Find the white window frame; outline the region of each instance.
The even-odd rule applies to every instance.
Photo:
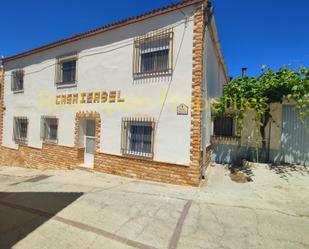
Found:
[[[57,87],[57,88],[61,88],[76,87],[77,85],[78,66],[78,57],[77,53],[72,54],[64,55],[62,56],[57,58],[55,78],[55,83]],[[70,61],[75,61],[76,65],[75,66],[75,80],[73,81],[67,82],[63,82],[63,74],[62,67],[63,63],[68,62]]]
[[[13,93],[23,93],[24,91],[24,70],[22,69],[17,69],[13,71],[12,70],[11,77],[11,89]],[[19,86],[22,85],[22,88],[18,88],[17,86]],[[23,83],[17,83],[17,81],[21,81]],[[22,77],[22,79],[19,79],[19,77]]]
[[[48,143],[57,144],[58,142],[58,138],[59,124],[59,120],[57,117],[53,116],[41,116],[41,125],[40,130],[41,136],[40,134],[41,139],[44,143]],[[55,122],[57,126],[57,135],[56,139],[53,139],[49,138],[48,130],[48,126],[52,125],[51,124],[50,120],[56,121]]]

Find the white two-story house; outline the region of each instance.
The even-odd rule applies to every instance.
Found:
[[[108,25],[15,55],[3,59],[1,72],[0,121],[1,164],[38,168],[54,168],[73,169],[79,167],[91,168],[101,172],[169,183],[197,186],[205,173],[204,169],[210,161],[210,117],[209,98],[221,96],[224,85],[228,79],[216,29],[212,6],[207,0],[187,0],[134,17]]]

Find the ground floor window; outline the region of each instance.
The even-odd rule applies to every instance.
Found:
[[[58,119],[54,117],[48,117],[45,116],[41,117],[41,140],[45,141],[43,142],[57,143],[58,141]]]
[[[122,152],[123,154],[139,156],[152,158],[153,156],[154,133],[155,125],[154,119],[150,118],[143,118],[139,117],[137,118],[124,118],[122,122]]]
[[[14,117],[13,132],[13,138],[16,144],[27,144],[28,140],[27,138],[28,132],[28,119],[25,117]]]
[[[213,133],[212,135],[216,137],[234,137],[236,132],[235,127],[236,127],[235,122],[235,117],[231,116],[215,116],[213,120]]]

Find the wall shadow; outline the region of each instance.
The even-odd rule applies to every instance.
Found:
[[[62,193],[54,192],[56,193],[48,192],[0,192],[0,248],[3,249],[12,248],[17,243],[54,216],[63,209],[78,199],[84,193]]]

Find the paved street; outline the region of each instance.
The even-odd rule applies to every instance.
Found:
[[[302,249],[309,248],[309,170],[304,168],[277,168],[273,169],[263,166],[252,168],[252,181],[244,184],[231,181],[228,169],[221,165],[215,165],[209,169],[208,178],[201,188],[193,188],[161,184],[78,170],[70,171],[45,171],[8,167],[0,167],[0,248],[81,248],[142,248],[238,248],[281,248]]]

